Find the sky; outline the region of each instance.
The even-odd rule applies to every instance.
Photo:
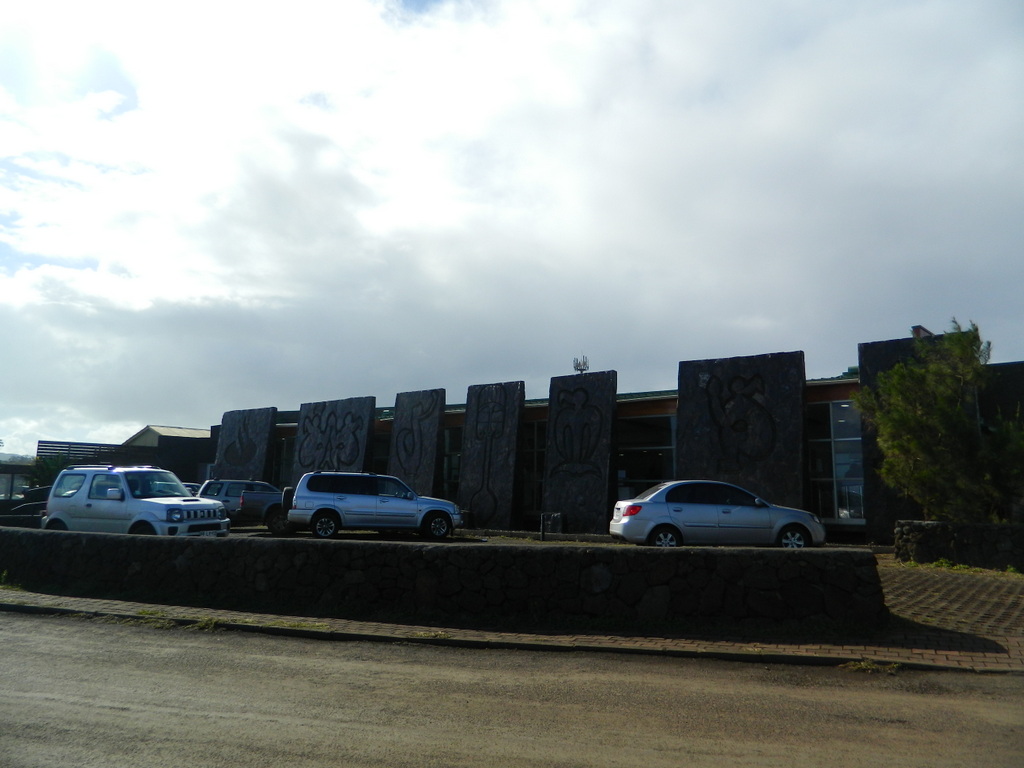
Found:
[[[1024,267],[1024,7],[1018,0],[360,0],[337,2],[40,2],[5,5],[0,26],[0,405],[1,451],[34,455],[38,439],[121,443],[147,424],[209,428],[227,411],[367,396],[391,406],[398,392],[444,388],[449,403],[464,403],[469,385],[523,380],[528,398],[545,398],[552,377],[573,374],[573,359],[586,355],[592,371],[616,370],[622,393],[676,388],[679,361],[803,350],[809,379],[836,376],[857,363],[857,343],[907,337],[913,324],[944,331],[954,320],[977,323],[997,362],[1024,360],[1021,308]]]

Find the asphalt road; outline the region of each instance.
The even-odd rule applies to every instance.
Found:
[[[464,650],[414,645],[315,641],[226,632],[155,628],[82,619],[0,614],[0,763],[4,768],[156,766],[182,767],[427,766],[713,766],[1015,766],[1024,764],[1024,676],[902,672],[892,675],[812,667],[777,666],[594,654]]]

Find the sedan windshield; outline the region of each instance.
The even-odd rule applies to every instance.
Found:
[[[125,473],[126,479],[133,498],[186,497],[191,495],[184,487],[179,480],[173,473],[165,471],[136,471]]]

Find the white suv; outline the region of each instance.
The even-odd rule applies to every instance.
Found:
[[[192,497],[172,472],[149,466],[124,467],[89,465],[68,467],[62,471],[51,489],[41,527],[51,530],[168,535],[173,536],[228,536],[230,525],[224,506],[219,502]]]
[[[343,528],[367,530],[413,529],[432,539],[442,539],[451,535],[454,528],[463,526],[463,516],[457,505],[448,501],[418,495],[398,478],[365,473],[315,472],[304,474],[296,486],[288,514],[289,523],[298,527],[308,527],[317,538],[334,538]]]

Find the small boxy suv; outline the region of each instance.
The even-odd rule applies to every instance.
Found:
[[[317,538],[334,538],[343,528],[369,530],[412,529],[429,538],[442,539],[451,535],[454,528],[463,526],[463,516],[457,505],[448,501],[418,495],[398,478],[365,473],[315,472],[304,474],[295,488],[288,516],[289,523],[296,527],[308,527]]]
[[[174,536],[228,536],[230,525],[225,508],[220,502],[192,497],[173,472],[150,466],[136,466],[126,467],[90,465],[65,468],[59,475],[50,492],[42,527],[51,530],[169,535]]]

